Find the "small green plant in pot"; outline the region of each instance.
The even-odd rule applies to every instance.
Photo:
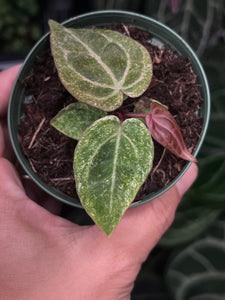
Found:
[[[151,134],[159,142],[171,151],[185,159],[195,161],[195,158],[187,150],[178,126],[172,116],[164,106],[150,99],[150,113],[129,113],[118,117],[109,113],[120,107],[126,97],[138,97],[146,90],[150,83],[152,75],[152,65],[149,53],[142,45],[132,39],[114,31],[102,29],[68,29],[54,21],[50,21],[51,33],[51,47],[55,63],[62,83],[73,96],[80,101],[70,105],[62,110],[51,123],[60,131],[72,138],[79,139],[74,156],[74,175],[78,194],[82,204],[88,213],[107,235],[111,234],[123,215],[134,199],[139,189],[146,179],[151,170],[154,154],[154,149]],[[146,125],[141,121],[137,117],[146,119]],[[110,114],[103,117],[105,111]],[[91,124],[94,119],[98,120]]]
[[[180,129],[168,108],[156,99],[141,96],[152,83],[152,73],[154,73],[151,57],[146,48],[135,40],[116,31],[99,28],[67,28],[54,21],[49,21],[51,30],[50,39],[51,50],[60,80],[65,89],[74,97],[75,101],[62,109],[57,114],[50,122],[52,126],[65,135],[78,141],[74,153],[73,165],[76,190],[82,205],[94,221],[106,234],[110,235],[117,225],[125,212],[134,200],[140,188],[146,180],[153,166],[154,150],[152,138],[175,155],[187,161],[196,161],[195,157],[187,150]],[[137,99],[132,112],[121,109],[128,98]]]

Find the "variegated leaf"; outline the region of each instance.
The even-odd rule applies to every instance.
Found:
[[[80,139],[84,131],[95,121],[105,116],[106,116],[106,112],[90,106],[84,103],[78,102],[69,105],[65,108],[60,111],[51,121],[51,125],[64,134],[71,138],[78,140]]]
[[[52,20],[49,22],[51,30],[51,35],[50,39],[52,52],[61,81],[69,92],[80,101],[99,108],[106,111],[112,111],[121,106],[125,96],[136,97],[142,94],[148,88],[152,75],[152,64],[150,56],[146,48],[134,40],[115,31],[100,29],[81,29],[67,28]]]
[[[108,235],[110,235],[135,197],[140,187],[144,182],[152,167],[153,153],[153,143],[149,132],[144,124],[140,121],[136,119],[128,119],[121,124],[119,119],[115,116],[108,116],[94,122],[84,133],[75,150],[74,165],[74,172],[77,190],[79,196],[82,204],[95,223]]]

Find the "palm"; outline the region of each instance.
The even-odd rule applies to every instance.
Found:
[[[107,299],[118,299],[119,294],[123,294],[124,300],[129,294],[134,280],[139,270],[141,262],[144,260],[143,253],[135,259],[131,259],[135,247],[132,243],[122,239],[116,234],[108,238],[95,226],[89,226],[81,227],[52,214],[27,198],[12,166],[5,160],[1,158],[1,180],[4,184],[1,195],[0,210],[4,213],[1,222],[6,229],[1,232],[0,238],[1,252],[0,263],[1,267],[0,282],[1,290],[5,290],[6,299],[12,299],[18,290],[24,291],[24,296],[29,295],[33,299],[44,289],[44,285],[62,286],[61,291],[57,290],[57,299],[71,299],[66,297],[64,286],[69,285],[73,287],[73,291],[77,296],[79,290],[80,296],[76,299],[84,299],[89,296],[86,292],[96,295],[96,299],[101,299],[101,295],[105,297],[107,291],[111,291]],[[11,199],[7,200],[9,196],[9,187]],[[106,282],[110,284],[106,290]],[[24,299],[22,294],[20,299]],[[79,278],[79,282],[75,279]]]

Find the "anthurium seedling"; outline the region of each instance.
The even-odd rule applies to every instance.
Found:
[[[151,101],[150,112],[134,112],[117,117],[114,112],[117,108],[121,106],[127,97],[138,98],[148,87],[152,77],[152,65],[151,58],[146,48],[134,40],[115,31],[103,29],[82,29],[66,28],[54,21],[50,21],[51,34],[50,39],[52,52],[60,80],[67,90],[76,98],[75,102],[61,110],[51,123],[58,130],[71,138],[79,140],[74,153],[74,174],[77,192],[83,206],[94,221],[106,234],[110,235],[118,224],[124,213],[133,201],[138,191],[151,171],[154,155],[154,149],[152,137],[175,154],[187,160],[196,161],[186,148],[179,128],[168,109],[156,101]],[[138,118],[145,118],[145,123]]]

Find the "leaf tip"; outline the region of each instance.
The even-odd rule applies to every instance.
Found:
[[[48,20],[48,24],[50,28],[50,31],[54,25],[54,23],[55,21],[51,19]]]
[[[194,162],[192,163],[196,163],[198,162],[195,156],[192,155],[184,144],[184,146],[182,150],[183,151],[179,153],[175,153],[171,151],[173,153],[179,157],[187,161]]]
[[[101,229],[108,238],[110,237],[113,232],[115,228],[108,230],[103,230],[101,227]]]
[[[50,27],[55,25],[58,24],[59,24],[59,23],[52,19],[50,19],[49,18],[48,23]]]
[[[190,153],[188,151],[185,153],[183,153],[183,158],[191,162],[196,163],[198,162],[196,158]]]

